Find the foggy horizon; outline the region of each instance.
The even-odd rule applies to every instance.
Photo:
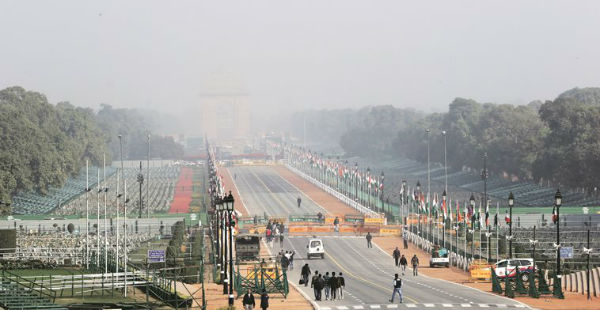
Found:
[[[18,86],[44,93],[52,103],[68,101],[75,105],[98,109],[102,102],[117,108],[138,108],[162,111],[189,122],[189,111],[196,111],[202,100],[202,94],[210,91],[211,75],[224,71],[247,94],[255,124],[275,115],[308,109],[360,108],[365,106],[388,105],[428,112],[446,111],[449,103],[456,97],[470,98],[480,102],[523,104],[536,100],[551,100],[567,89],[598,86],[600,35],[599,3],[558,1],[484,2],[473,1],[417,3],[386,1],[375,4],[357,1],[307,2],[253,2],[219,3],[188,1],[174,4],[155,1],[86,3],[74,1],[32,2],[26,1],[8,1],[0,5],[0,32],[8,44],[0,48],[1,87]]]

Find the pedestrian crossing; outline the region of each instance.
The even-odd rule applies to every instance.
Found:
[[[436,309],[443,308],[469,308],[473,309],[494,308],[528,308],[527,306],[520,304],[500,304],[478,303],[462,303],[458,304],[444,303],[403,303],[401,304],[382,304],[360,305],[351,305],[329,306],[321,306],[317,309],[324,310],[356,310],[379,309],[399,309],[410,308],[419,309],[432,308]]]

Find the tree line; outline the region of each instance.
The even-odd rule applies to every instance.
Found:
[[[62,186],[68,177],[78,173],[88,159],[92,165],[102,165],[103,153],[107,158],[107,164],[111,164],[111,159],[119,156],[118,134],[123,135],[127,151],[123,157],[134,159],[147,157],[147,136],[149,128],[139,112],[129,109],[114,109],[106,104],[97,112],[89,108],[77,107],[67,102],[60,102],[55,105],[51,104],[43,94],[15,86],[0,91],[0,209],[6,209],[12,198],[17,192],[34,190],[45,195],[49,188]],[[179,158],[183,153],[183,147],[175,143],[172,138],[152,135],[151,152],[152,157]]]
[[[446,131],[447,162],[450,168],[456,170],[465,168],[482,169],[484,152],[488,154],[487,163],[490,173],[518,180],[548,181],[561,186],[586,188],[592,192],[600,182],[600,155],[598,151],[600,144],[600,88],[576,88],[560,94],[555,100],[537,101],[517,106],[506,104],[480,103],[470,99],[456,98],[449,104],[448,111],[443,113],[425,113],[411,109],[403,109],[390,106],[377,106],[354,110],[333,110],[296,113],[293,117],[293,133],[300,138],[299,123],[322,124],[326,130],[320,135],[312,133],[312,142],[330,141],[336,137],[339,145],[347,155],[374,158],[405,157],[423,162],[427,161],[428,128],[431,161],[444,163],[444,136],[441,132]]]

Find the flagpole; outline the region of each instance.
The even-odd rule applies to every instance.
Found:
[[[100,184],[100,173],[99,168],[98,166],[97,173],[97,223],[96,234],[97,242],[96,263],[96,268],[100,268],[99,263],[100,263],[99,259],[100,255],[100,232],[99,234],[100,226],[100,193],[101,189]]]
[[[103,154],[103,170],[104,192],[104,243],[105,273],[108,273],[108,248],[107,225],[107,197],[106,178],[106,169],[105,154]]]
[[[86,256],[86,269],[89,269],[89,201],[88,197],[89,189],[89,161],[90,160],[86,159],[86,252],[85,250]]]
[[[497,207],[495,219],[494,223],[495,223],[496,241],[496,261],[499,261],[499,244],[498,225],[499,221],[498,220],[499,206],[499,202],[497,202]]]

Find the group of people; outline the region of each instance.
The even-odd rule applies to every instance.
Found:
[[[392,253],[393,259],[394,257],[395,266],[401,268],[402,272],[402,275],[404,275],[408,262],[404,254],[401,254],[399,249],[397,246],[394,251]],[[413,276],[418,276],[418,272],[419,260],[416,254],[415,253],[411,259],[411,263],[413,270]]]
[[[244,294],[242,301],[244,309],[245,310],[250,310],[254,309],[255,305],[256,305],[254,296],[251,291],[252,290],[248,289],[246,294]],[[260,308],[263,310],[267,310],[269,306],[269,297],[266,291],[264,290],[263,290],[260,297]]]
[[[325,300],[340,300],[344,297],[343,293],[346,283],[342,273],[340,271],[336,276],[336,272],[326,272],[323,274],[316,270],[310,281],[310,285],[314,292],[315,300],[320,302],[322,298],[323,289],[325,293]],[[309,282],[308,279],[311,273],[310,266],[306,264],[302,267],[301,274],[300,284],[304,284],[306,288]]]
[[[280,247],[283,247],[284,233],[285,227],[283,223],[271,222],[270,220],[267,224],[265,231],[265,237],[268,244],[272,247],[273,247],[273,241],[277,239],[278,239],[280,243]]]
[[[281,264],[282,269],[287,270],[292,270],[293,268],[293,263],[294,259],[295,251],[285,251],[281,250],[278,255],[278,260]]]

